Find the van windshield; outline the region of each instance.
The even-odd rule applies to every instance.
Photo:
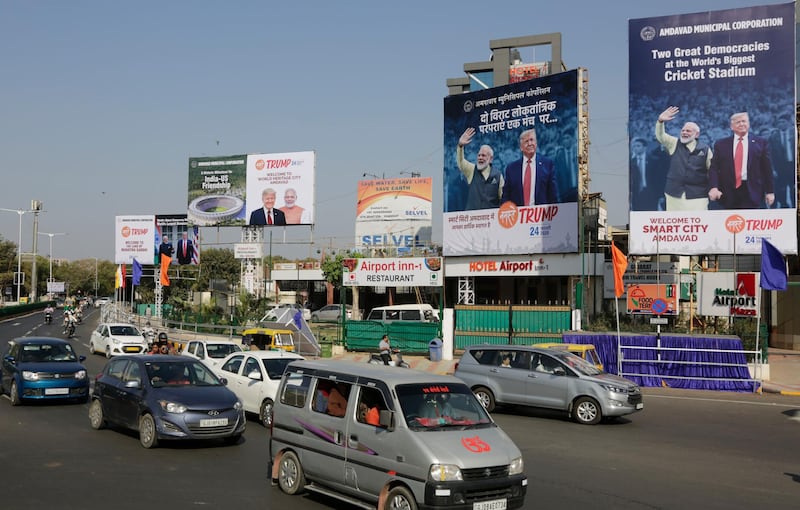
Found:
[[[407,425],[413,430],[439,430],[447,428],[460,428],[458,429],[489,427],[494,425],[488,414],[467,386],[459,383],[437,384],[414,384],[398,385],[396,389],[402,412]]]

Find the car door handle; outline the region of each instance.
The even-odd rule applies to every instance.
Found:
[[[491,367],[490,372],[494,373],[498,373],[500,371],[496,368],[492,368]]]

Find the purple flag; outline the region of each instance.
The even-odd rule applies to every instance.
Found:
[[[787,272],[785,259],[779,250],[765,239],[762,239],[761,270],[760,287],[767,290],[778,290],[783,291],[787,290],[788,284]]]
[[[296,326],[298,330],[302,330],[302,322],[303,324],[302,317],[302,312],[303,311],[299,310],[294,314],[293,319],[293,321]]]
[[[142,274],[142,266],[134,257],[133,261],[132,280],[132,285],[140,285],[140,282]]]

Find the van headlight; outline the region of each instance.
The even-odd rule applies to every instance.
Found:
[[[461,481],[463,480],[460,468],[456,465],[442,464],[435,464],[431,465],[429,474],[432,481]]]
[[[186,412],[187,408],[185,405],[178,403],[162,400],[159,403],[163,410],[169,413],[180,414]]]
[[[237,400],[233,407],[234,410],[236,411],[240,411],[243,407],[243,405],[241,401]]]
[[[523,473],[524,465],[522,456],[517,458],[513,459],[509,465],[509,475],[515,475]]]
[[[87,374],[88,373],[84,370],[79,370],[74,374],[74,378],[77,380],[82,380],[86,378]]]
[[[620,393],[625,394],[629,393],[626,387],[618,386],[611,384],[601,384],[601,388],[602,387],[608,391],[615,393]]]
[[[29,381],[38,381],[39,379],[39,374],[38,372],[30,371],[22,371],[22,376],[24,380]]]

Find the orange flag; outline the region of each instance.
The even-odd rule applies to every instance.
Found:
[[[171,262],[171,257],[167,256],[168,255],[162,253],[160,263],[160,281],[162,286],[170,286],[170,281],[168,275],[168,269]]]
[[[620,297],[625,291],[623,277],[628,265],[627,256],[622,251],[618,249],[612,241],[611,247],[612,253],[612,259],[614,278],[614,288],[616,297]]]

